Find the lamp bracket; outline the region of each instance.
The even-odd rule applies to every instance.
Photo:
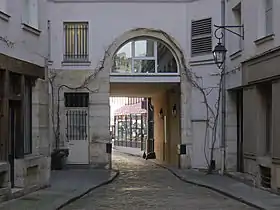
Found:
[[[216,29],[214,34],[217,39],[219,39],[219,43],[220,41],[224,36],[224,32],[222,32],[224,31],[220,32],[220,36],[218,36],[217,32],[222,29],[226,30],[242,38],[243,41],[244,39],[244,25],[226,25],[222,26],[214,25],[214,26]],[[238,33],[230,29],[232,28],[239,28],[242,30],[240,31],[242,32]]]

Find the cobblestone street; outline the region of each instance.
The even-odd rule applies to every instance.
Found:
[[[64,208],[64,210],[147,210],[156,210],[214,210],[252,210],[254,209],[236,201],[206,189],[195,186],[182,182],[165,169],[159,167],[148,161],[143,160],[139,158],[114,152],[114,164],[120,171],[120,176],[112,183],[97,189],[75,202]]]

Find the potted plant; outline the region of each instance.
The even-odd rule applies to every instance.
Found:
[[[61,148],[59,149],[55,149],[51,154],[51,169],[54,170],[62,170],[66,164],[66,160],[69,154],[69,149],[65,148]]]

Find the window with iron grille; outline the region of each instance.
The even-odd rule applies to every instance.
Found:
[[[89,104],[89,93],[64,93],[65,101],[65,107],[67,107],[66,112],[66,136],[69,141],[74,140],[87,140],[88,132],[87,133],[88,127],[88,112],[87,108]]]
[[[88,60],[88,22],[64,22],[64,62],[87,62]]]
[[[72,93],[67,92],[69,93],[64,93],[64,99],[65,97],[64,103],[65,101],[65,107],[88,107],[89,103],[89,93],[82,92]]]
[[[203,54],[207,54],[212,52],[212,18],[205,18],[207,19],[195,20],[197,21],[192,21],[191,28],[191,52],[192,56],[200,55]]]

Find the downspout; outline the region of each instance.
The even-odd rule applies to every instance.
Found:
[[[222,72],[221,77],[222,75],[221,94],[221,110],[222,114],[221,123],[221,153],[222,157],[221,166],[221,174],[224,175],[225,167],[226,151],[225,153],[226,143],[226,83],[225,79],[226,61],[226,57],[225,55],[225,60],[222,68]],[[225,26],[226,11],[226,4],[225,0],[221,0],[221,25],[224,26]],[[222,28],[223,37],[222,38],[222,45],[226,46],[225,35],[225,28]]]
[[[52,115],[51,113],[53,108],[52,105],[53,101],[52,100],[52,89],[49,80],[50,77],[49,66],[51,58],[51,42],[50,44],[51,37],[50,24],[50,20],[48,20],[47,23],[47,41],[48,49],[46,63],[46,80],[48,87],[48,97],[49,119],[49,130],[48,134],[49,138],[49,154],[53,153],[52,152],[52,146],[53,140],[52,142],[53,137],[52,132],[53,134],[52,123]]]

